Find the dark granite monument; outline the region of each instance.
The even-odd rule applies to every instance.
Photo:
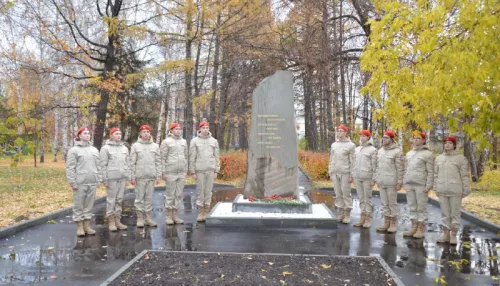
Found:
[[[253,92],[251,125],[247,163],[247,177],[244,188],[244,198],[252,197],[261,198],[275,194],[279,196],[290,196],[297,197],[298,193],[297,180],[298,156],[293,87],[293,74],[288,71],[278,71],[262,81]]]

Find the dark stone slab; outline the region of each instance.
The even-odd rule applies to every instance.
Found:
[[[244,194],[246,198],[253,196],[259,198],[276,194],[280,196],[298,196],[297,177],[298,165],[297,142],[292,73],[288,71],[278,71],[262,81],[253,92],[252,101],[252,115],[247,164],[247,177],[244,189]]]
[[[303,198],[304,202],[303,204],[293,205],[282,204],[278,204],[262,202],[238,202],[238,200],[244,196],[238,195],[235,199],[232,206],[233,212],[251,212],[274,213],[312,213],[312,204],[307,196],[299,196]]]

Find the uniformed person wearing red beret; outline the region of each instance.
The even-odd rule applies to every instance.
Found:
[[[98,185],[102,183],[102,179],[100,169],[99,151],[91,145],[91,130],[87,127],[83,127],[78,130],[74,145],[68,152],[66,163],[66,174],[67,180],[73,191],[73,219],[77,225],[77,236],[83,236],[87,234],[92,235],[96,233],[90,226],[90,221],[93,216],[92,210],[94,203],[96,189]]]
[[[151,133],[151,127],[147,125],[142,125],[139,129],[139,137],[136,143],[133,144],[130,152],[131,170],[131,182],[135,187],[136,196],[135,201],[135,206],[137,214],[137,227],[143,227],[146,225],[155,227],[158,224],[152,220],[152,200],[154,189],[154,185],[159,183],[162,171],[160,149],[158,144],[154,143]]]

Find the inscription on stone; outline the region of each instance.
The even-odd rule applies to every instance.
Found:
[[[258,198],[275,194],[282,196],[297,196],[297,141],[295,125],[294,97],[293,92],[293,77],[290,71],[278,71],[274,74],[263,80],[253,92],[252,101],[252,116],[247,164],[247,177],[244,193],[245,197],[254,196]]]

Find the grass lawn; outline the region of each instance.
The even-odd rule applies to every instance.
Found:
[[[16,167],[11,167],[11,157],[0,157],[0,228],[15,224],[25,220],[37,217],[63,208],[72,206],[72,192],[66,181],[65,172],[65,163],[59,155],[59,161],[54,163],[51,153],[46,155],[46,162],[42,164],[38,163],[35,169],[32,157],[27,158]],[[241,186],[244,180],[240,179],[227,182],[225,181],[216,180],[217,183],[229,184],[237,186]],[[104,187],[100,187],[97,191],[96,198],[106,196],[106,191]],[[189,175],[186,184],[194,184],[195,180]],[[163,187],[166,183],[162,180],[159,185]]]
[[[463,200],[463,206],[465,210],[479,216],[480,217],[500,225],[500,190],[485,190],[476,183],[472,183],[473,190],[470,195]],[[320,181],[313,182],[313,187],[318,188],[333,187],[333,183],[328,180],[322,180]],[[430,196],[436,199],[438,199],[435,193],[431,190]],[[373,189],[378,189],[376,185]],[[404,189],[400,191],[404,193]],[[356,186],[352,185],[353,189]]]

